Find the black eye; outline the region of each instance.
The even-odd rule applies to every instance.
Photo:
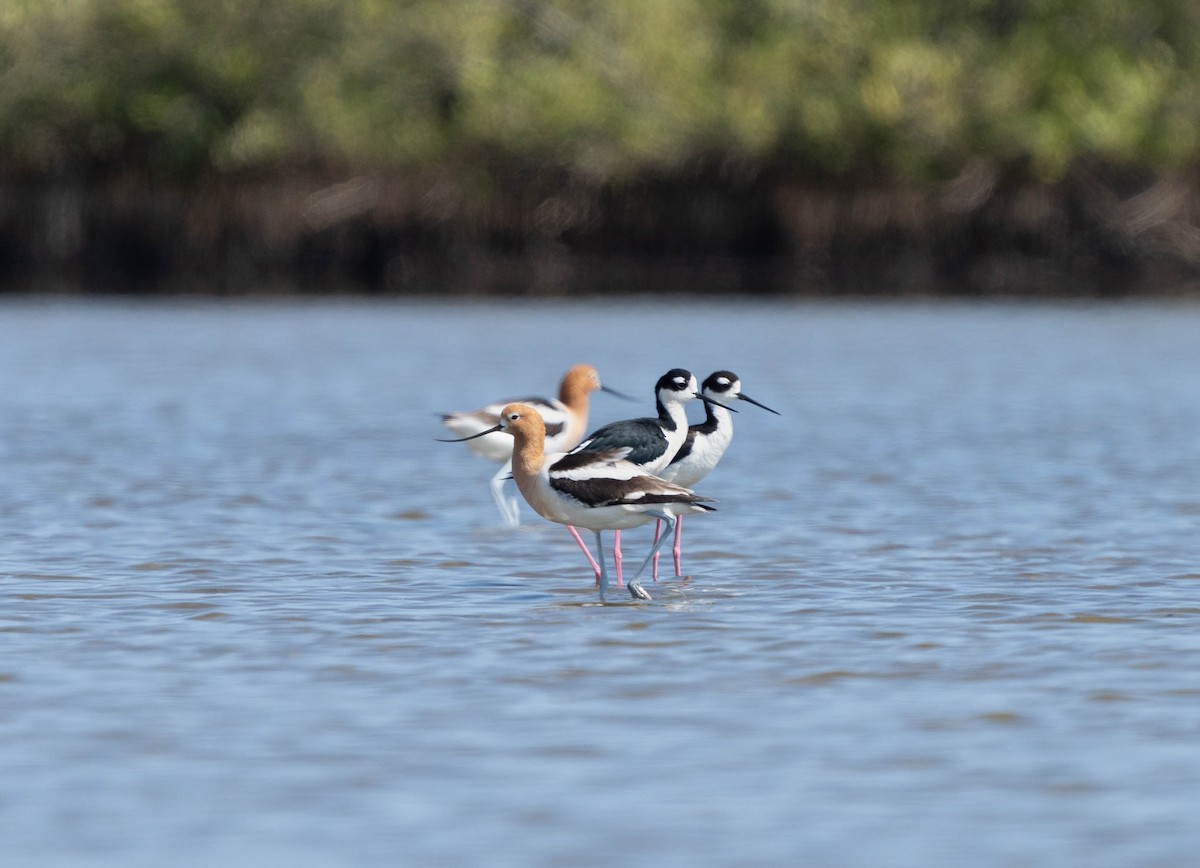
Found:
[[[519,414],[513,413],[514,414],[510,414],[509,418],[511,421],[515,421],[519,418]]]

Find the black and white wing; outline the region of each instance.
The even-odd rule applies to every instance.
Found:
[[[668,442],[658,419],[645,418],[621,421],[604,426],[591,434],[574,449],[572,453],[606,453],[616,449],[624,448],[628,450],[624,458],[634,464],[646,464],[660,457],[668,447]]]
[[[701,505],[714,499],[695,495],[690,491],[649,474],[628,460],[627,456],[633,451],[630,446],[598,452],[573,452],[565,454],[553,462],[548,469],[549,483],[554,490],[590,507],[612,506],[630,504],[692,503]]]

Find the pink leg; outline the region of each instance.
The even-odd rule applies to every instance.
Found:
[[[675,571],[675,575],[678,577],[682,575],[681,566],[681,559],[682,549],[681,545],[682,531],[682,516],[676,517],[676,524],[673,550]]]
[[[652,563],[652,579],[657,582],[658,574],[659,552],[655,551]],[[656,547],[660,536],[662,522],[660,518],[655,524],[655,529],[653,543]]]
[[[614,530],[614,539],[613,554],[615,563],[616,583],[617,587],[623,587],[622,566],[622,553],[620,543],[621,530]]]
[[[577,543],[584,553],[595,574],[596,583],[599,584],[601,574],[601,570],[595,559],[577,531],[573,526],[567,525],[569,531]]]

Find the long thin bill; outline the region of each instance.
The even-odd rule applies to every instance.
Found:
[[[710,404],[721,407],[735,413],[738,412],[736,409],[699,393],[695,393],[695,397],[707,404]]]
[[[782,415],[778,412],[743,393],[738,395],[739,399],[750,403],[776,415]]]
[[[601,384],[600,390],[604,392],[615,396],[621,399],[631,401],[635,400],[632,396]]]
[[[477,433],[477,434],[462,438],[451,439],[435,438],[436,442],[445,442],[449,443],[462,442],[482,437],[492,433],[500,432],[504,428],[500,423],[495,426]]]

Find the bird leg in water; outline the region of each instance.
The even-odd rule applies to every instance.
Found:
[[[681,556],[682,550],[681,546],[682,530],[682,516],[677,516],[674,545],[672,550],[674,558],[675,573],[676,577],[682,576],[681,563]]]
[[[682,577],[681,560],[682,516],[678,516],[676,524],[675,538],[672,551],[674,558],[675,573],[676,577]],[[652,561],[652,577],[656,582],[658,578],[658,568],[660,553],[654,553]],[[659,540],[662,522],[658,520],[655,525],[654,543],[656,547]]]
[[[520,522],[518,504],[516,497],[505,497],[503,490],[504,482],[511,476],[512,465],[511,460],[504,464],[491,480],[489,484],[495,502],[501,513],[505,525],[509,527],[518,527]]]
[[[635,576],[628,584],[628,588],[632,597],[636,599],[651,600],[650,596],[639,583],[638,579],[662,546],[672,534],[678,521],[676,517],[667,512],[653,513],[646,514],[655,515],[667,524],[667,532],[661,535],[639,568]]]
[[[658,581],[658,572],[659,556],[657,553],[653,556],[652,565],[652,580]],[[660,535],[662,523],[661,519],[655,521],[655,530],[652,545],[657,545]]]
[[[623,587],[623,582],[622,568],[623,556],[620,542],[621,530],[614,530],[614,543],[613,554],[615,566],[616,580],[616,587]]]
[[[567,527],[572,536],[583,552],[594,572],[596,584],[600,584],[602,572],[601,568],[593,557],[577,530],[573,526],[567,525]]]
[[[601,603],[605,602],[605,597],[607,585],[607,574],[604,566],[605,562],[602,543],[601,531],[594,531],[596,537],[600,568],[599,587],[599,594]]]

